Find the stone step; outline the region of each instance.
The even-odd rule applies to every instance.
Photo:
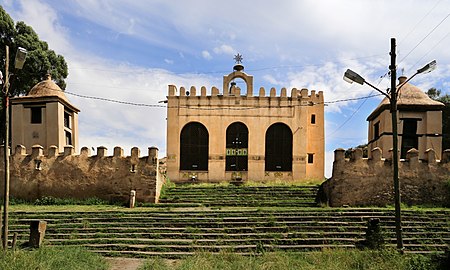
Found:
[[[223,245],[200,245],[196,244],[192,245],[167,245],[163,246],[157,245],[146,245],[110,244],[88,244],[82,245],[90,250],[94,250],[98,249],[103,250],[127,251],[150,252],[160,252],[164,251],[175,252],[225,252],[239,252],[258,253],[258,250],[264,249],[264,251],[298,251],[317,250],[335,248],[355,248],[354,244],[339,244],[301,245],[284,245],[262,244],[257,244],[237,245],[233,246]]]

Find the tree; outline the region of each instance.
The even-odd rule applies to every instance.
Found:
[[[435,88],[430,88],[426,93],[429,97],[433,99],[441,102],[445,104],[445,106],[442,111],[442,148],[443,150],[448,149],[450,149],[450,96],[449,94],[443,95],[441,95],[441,90],[439,90]]]
[[[51,74],[52,79],[64,90],[66,86],[65,80],[68,75],[68,69],[67,64],[63,56],[57,55],[54,51],[49,49],[48,45],[45,41],[41,41],[33,28],[27,25],[23,22],[18,22],[15,24],[11,17],[6,12],[0,4],[0,69],[4,74],[6,59],[5,46],[9,46],[10,55],[9,59],[10,63],[10,74],[12,74],[10,78],[10,96],[15,96],[27,94],[35,84],[45,79],[47,74]],[[23,47],[28,51],[26,63],[21,71],[16,72],[14,69],[14,61],[16,52],[18,47]],[[1,107],[0,111],[2,123],[4,119],[3,104],[3,95],[1,95],[0,101]],[[1,145],[4,140],[4,132],[1,127],[0,140]]]

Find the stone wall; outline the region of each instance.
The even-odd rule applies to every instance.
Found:
[[[136,202],[158,202],[159,193],[165,178],[159,173],[158,150],[155,146],[148,149],[148,156],[140,157],[140,150],[136,147],[131,149],[131,156],[124,156],[123,149],[115,146],[113,156],[107,156],[107,149],[103,147],[97,147],[97,155],[91,156],[89,148],[83,146],[79,155],[75,155],[73,146],[66,146],[63,153],[58,153],[58,148],[54,146],[49,147],[47,156],[43,156],[43,147],[39,145],[33,146],[31,154],[27,155],[25,147],[18,144],[11,158],[10,167],[10,197],[32,200],[46,196],[50,196],[58,198],[71,198],[82,199],[95,197],[106,200],[127,202],[129,200],[130,190],[136,190]],[[4,153],[3,146],[0,146],[0,164],[1,180],[0,187],[3,194],[4,176]]]
[[[335,207],[347,205],[352,206],[382,206],[394,204],[392,150],[388,158],[382,158],[381,148],[374,148],[370,159],[362,158],[362,149],[355,149],[352,153],[350,160],[344,157],[344,149],[336,149],[332,177],[322,184],[319,199],[323,202]],[[450,150],[445,150],[440,161],[435,158],[435,152],[432,148],[426,151],[425,159],[419,161],[417,149],[411,149],[408,153],[406,159],[399,162],[399,171],[401,202],[410,205],[426,204],[443,205],[450,205],[450,190],[449,186],[450,178]]]
[[[289,92],[286,88],[281,88],[278,95],[275,88],[267,90],[261,86],[258,95],[253,95],[253,86],[248,82],[253,80],[242,72],[234,72],[229,75],[245,79],[247,83],[247,90],[241,93],[241,88],[234,86],[228,88],[229,78],[224,81],[224,87],[221,92],[216,86],[211,88],[210,95],[205,86],[198,89],[190,86],[189,91],[184,87],[179,88],[170,84],[168,89],[167,122],[167,175],[172,182],[179,183],[190,181],[192,175],[196,176],[198,182],[214,182],[233,181],[236,174],[244,181],[259,182],[281,181],[286,182],[292,182],[309,181],[313,179],[324,179],[324,97],[322,91],[292,88]],[[199,123],[207,129],[209,142],[208,151],[207,170],[180,170],[181,156],[181,132],[186,125],[194,122]],[[266,133],[270,126],[279,123],[288,126],[292,133],[292,170],[284,171],[265,171],[265,165]],[[246,171],[235,172],[226,170],[227,148],[226,150],[227,128],[234,123],[243,123],[248,130],[248,166]],[[313,162],[308,162],[308,155],[313,155]]]

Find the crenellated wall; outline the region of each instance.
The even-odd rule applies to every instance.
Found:
[[[107,147],[97,147],[97,155],[91,155],[89,148],[83,146],[79,155],[75,155],[74,146],[66,146],[63,153],[59,153],[58,146],[50,146],[45,157],[43,147],[39,145],[34,145],[29,155],[24,146],[18,145],[11,157],[10,168],[10,196],[17,198],[32,200],[46,196],[61,198],[73,198],[82,199],[95,197],[106,200],[115,201],[128,201],[131,190],[136,190],[136,202],[157,202],[162,185],[164,181],[163,176],[159,173],[158,152],[157,147],[148,147],[148,156],[140,157],[140,149],[136,147],[132,148],[130,156],[125,156],[122,147],[115,147],[112,156],[107,156]],[[0,187],[3,192],[4,158],[3,146],[0,146],[0,169],[2,176]]]
[[[311,179],[323,179],[324,175],[324,97],[322,91],[294,88],[288,92],[286,88],[281,88],[278,94],[275,88],[267,90],[261,86],[258,96],[253,94],[253,77],[242,72],[236,71],[224,77],[223,90],[212,87],[209,94],[205,86],[198,89],[193,86],[188,89],[184,87],[178,88],[174,85],[169,85],[168,92],[167,131],[167,172],[170,180],[176,182],[188,182],[194,174],[199,182],[209,182],[232,181],[236,174],[245,181],[307,181]],[[192,122],[197,122],[205,127],[209,136],[208,163],[208,171],[180,170],[180,135],[183,127]],[[292,163],[292,171],[265,171],[265,138],[268,128],[275,123],[282,123],[289,127],[293,136]],[[248,129],[248,170],[239,172],[226,171],[226,140],[227,128],[234,123],[243,123]],[[243,90],[230,82],[235,78],[243,79],[247,88]],[[314,155],[314,160],[308,163],[308,155]]]
[[[332,177],[322,184],[321,200],[332,206],[342,206],[346,205],[353,206],[374,206],[394,205],[392,150],[387,158],[382,158],[382,152],[380,148],[374,148],[371,152],[371,159],[363,158],[362,149],[355,149],[352,153],[350,160],[344,157],[344,149],[336,149]],[[399,161],[399,171],[401,202],[410,205],[427,204],[448,205],[450,201],[450,150],[444,150],[441,160],[436,160],[436,152],[432,149],[427,149],[424,159],[419,160],[419,152],[415,149],[411,149],[404,160]]]

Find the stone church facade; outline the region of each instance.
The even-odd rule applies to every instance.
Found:
[[[253,85],[253,76],[246,74],[242,65],[238,63],[233,72],[223,77],[223,87],[221,92],[217,87],[212,87],[210,95],[207,95],[207,89],[202,86],[199,92],[194,86],[187,90],[183,87],[169,86],[168,93],[167,126],[167,177],[174,182],[187,182],[191,181],[208,182],[233,181],[237,180],[248,181],[278,181],[290,182],[324,178],[324,106],[323,91],[319,92],[293,88],[288,95],[286,88],[282,88],[278,94],[274,87],[267,94],[264,88],[259,88],[259,94],[254,96]],[[242,89],[236,85],[236,80],[243,81],[247,89]]]

